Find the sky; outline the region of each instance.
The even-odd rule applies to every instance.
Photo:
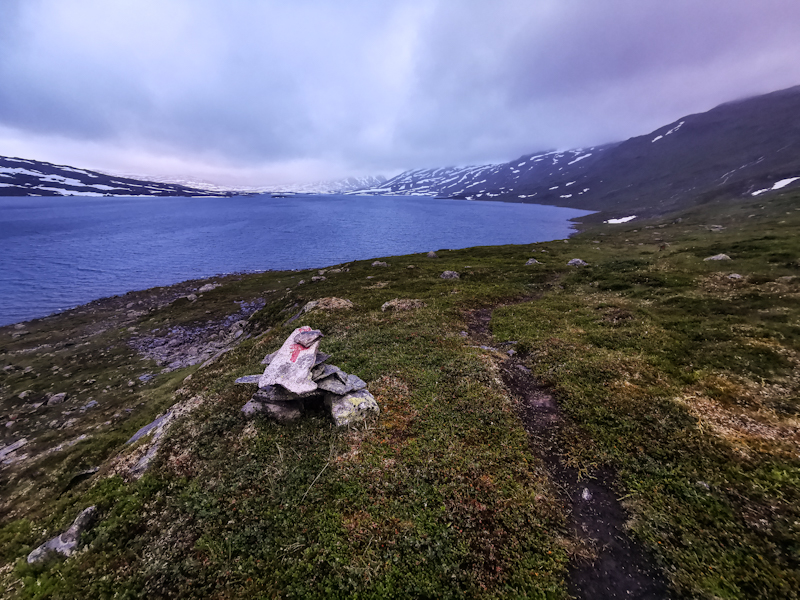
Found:
[[[630,138],[724,102],[800,84],[800,3],[796,0],[147,0],[0,0],[0,154],[113,172],[195,180],[229,186],[252,187],[380,174],[388,176],[413,168],[505,162],[534,151],[583,147]]]

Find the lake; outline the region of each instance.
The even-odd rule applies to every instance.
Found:
[[[0,197],[0,244],[3,262],[0,280],[0,325],[40,317],[103,297],[225,273],[322,267],[354,260],[482,245],[521,244],[565,238],[573,231],[569,220],[586,215],[588,211],[530,204],[435,199],[427,197],[373,197],[331,195],[272,198],[267,195],[226,198],[178,198]]]

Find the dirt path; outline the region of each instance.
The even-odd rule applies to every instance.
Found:
[[[504,383],[520,402],[520,416],[529,435],[532,447],[544,462],[569,514],[568,525],[570,531],[586,550],[588,558],[574,557],[570,565],[568,583],[570,593],[577,598],[591,600],[624,598],[650,600],[660,600],[670,596],[666,582],[652,559],[641,545],[629,537],[624,527],[627,517],[614,492],[615,473],[608,469],[601,469],[594,472],[591,479],[585,477],[580,480],[577,470],[564,464],[564,431],[568,422],[554,397],[538,383],[523,362],[513,357],[505,361],[502,367]],[[483,309],[470,313],[470,336],[478,345],[490,345],[494,343],[489,327],[492,309]]]

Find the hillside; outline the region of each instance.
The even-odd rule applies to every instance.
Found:
[[[206,190],[178,184],[128,178],[62,165],[57,165],[40,161],[0,156],[0,196],[62,196],[66,195],[101,196],[131,195],[138,196],[223,196],[237,193],[232,191]]]
[[[590,225],[567,241],[438,251],[438,257],[398,256],[339,265],[325,270],[229,276],[136,292],[99,301],[50,317],[0,329],[0,413],[3,417],[0,475],[0,594],[5,598],[331,598],[450,598],[569,597],[797,598],[800,587],[800,378],[800,192],[702,202],[690,210],[636,223]],[[363,379],[379,403],[380,415],[351,428],[335,428],[323,408],[310,404],[300,421],[286,425],[240,412],[255,390],[234,380],[263,370],[262,360],[301,324],[323,331],[321,347],[342,369]],[[79,538],[80,552],[29,564],[28,553],[67,528],[79,514],[94,514],[94,524]],[[353,307],[298,313],[310,301],[332,297],[351,300]],[[172,425],[126,445],[135,433],[162,414]],[[395,298],[411,300],[402,311],[381,308]],[[443,271],[456,271],[459,279],[441,279]],[[704,260],[723,253],[731,260]]]
[[[598,218],[635,214],[656,215],[718,197],[735,196],[744,197],[786,179],[800,178],[800,91],[798,87],[724,104],[704,113],[687,116],[645,135],[605,146],[559,152],[544,152],[525,155],[507,163],[474,167],[407,171],[387,181],[378,188],[364,189],[358,193],[393,194],[421,194],[460,198],[531,202],[602,211]],[[790,185],[800,186],[799,179]]]

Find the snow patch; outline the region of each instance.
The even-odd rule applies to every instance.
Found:
[[[630,221],[636,218],[636,215],[632,215],[634,216],[630,216],[617,219],[611,219],[604,221],[604,223],[611,224],[616,224],[625,223]]]
[[[567,164],[571,165],[576,163],[586,158],[590,157],[593,153],[589,153],[579,156],[572,161]]]
[[[787,186],[796,181],[800,180],[800,177],[794,177],[781,180],[777,182],[770,188],[766,188],[756,191],[751,194],[753,196],[757,196],[767,192],[781,189]]]

